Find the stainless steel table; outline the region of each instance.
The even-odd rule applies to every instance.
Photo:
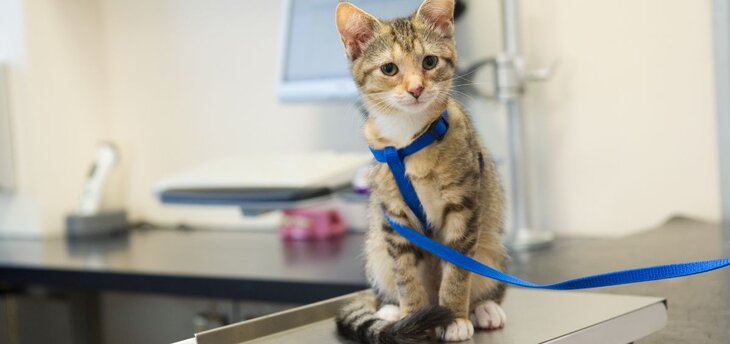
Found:
[[[575,292],[540,291],[521,289],[509,289],[503,305],[508,316],[508,322],[505,328],[493,331],[478,331],[469,343],[512,344],[531,343],[630,343],[657,331],[665,326],[667,319],[667,306],[663,298]],[[333,317],[341,306],[364,291],[336,298],[291,310],[197,334],[192,338],[176,344],[229,344],[248,343],[253,344],[346,343],[336,335]]]

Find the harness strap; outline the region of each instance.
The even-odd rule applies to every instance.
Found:
[[[427,130],[406,147],[400,149],[390,146],[380,150],[369,148],[377,161],[387,163],[399,189],[409,209],[414,213],[418,220],[424,233],[431,235],[431,226],[427,219],[425,212],[415,190],[407,176],[404,159],[408,156],[417,152],[434,142],[442,140],[448,129],[448,121],[447,123],[448,112],[445,110],[437,120],[431,124]]]
[[[431,227],[427,220],[425,212],[415,190],[407,177],[403,160],[399,157],[398,153],[394,147],[387,147],[385,150],[386,161],[393,175],[397,185],[408,207],[411,209],[418,219],[424,232],[430,235],[431,233]]]

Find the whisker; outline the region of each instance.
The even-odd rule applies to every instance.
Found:
[[[473,82],[471,83],[457,84],[453,84],[452,87],[459,87],[473,85],[492,85],[495,83],[493,82]]]
[[[473,70],[470,72],[465,73],[458,75],[456,75],[452,77],[452,80],[456,80],[464,78],[469,75],[473,74],[477,72],[477,70]]]
[[[470,102],[474,102],[476,99],[471,95],[461,91],[451,89],[452,93],[466,97]]]

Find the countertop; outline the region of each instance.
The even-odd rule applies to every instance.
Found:
[[[360,290],[366,287],[360,252],[363,235],[353,234],[334,240],[319,242],[282,241],[275,233],[255,231],[247,232],[207,231],[155,228],[151,229],[137,229],[109,237],[68,241],[64,239],[40,240],[16,240],[0,239],[0,281],[18,284],[37,284],[77,290],[111,290],[134,291],[295,303],[309,303]]]
[[[363,238],[361,234],[350,234],[338,240],[319,242],[284,242],[274,233],[249,232],[201,231],[169,229],[138,229],[125,234],[102,239],[67,241],[63,239],[38,241],[0,239],[0,282],[23,285],[36,284],[85,290],[122,290],[299,303],[307,303],[349,293],[366,287],[361,250]],[[730,256],[730,229],[723,230],[720,225],[680,218],[676,218],[654,229],[617,239],[557,238],[550,249],[526,253],[514,253],[508,265],[511,274],[536,283],[548,283],[589,274],[627,268]],[[595,292],[667,297],[669,306],[669,321],[666,328],[640,342],[645,343],[730,343],[730,268],[704,274],[676,279],[589,290]]]
[[[532,253],[513,255],[513,261],[509,264],[511,273],[537,283],[553,282],[584,275],[635,267],[717,258],[730,256],[730,229],[723,230],[720,225],[681,218],[675,218],[654,229],[617,239],[579,239],[559,238],[551,249]],[[640,341],[642,343],[730,343],[730,269],[726,268],[704,274],[674,279],[595,289],[589,291],[594,292],[666,297],[668,301],[669,319],[666,328]]]

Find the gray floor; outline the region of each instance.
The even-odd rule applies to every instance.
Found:
[[[709,259],[730,256],[730,238],[724,237],[720,226],[681,218],[677,218],[656,229],[623,238],[612,240],[575,239],[559,238],[552,249],[528,254],[514,254],[510,267],[510,272],[534,282],[541,283],[553,282],[582,275],[626,268],[694,260]],[[642,343],[730,343],[730,268],[699,275],[677,279],[596,289],[592,291],[601,292],[666,297],[669,301],[669,322],[665,329],[639,342]]]

